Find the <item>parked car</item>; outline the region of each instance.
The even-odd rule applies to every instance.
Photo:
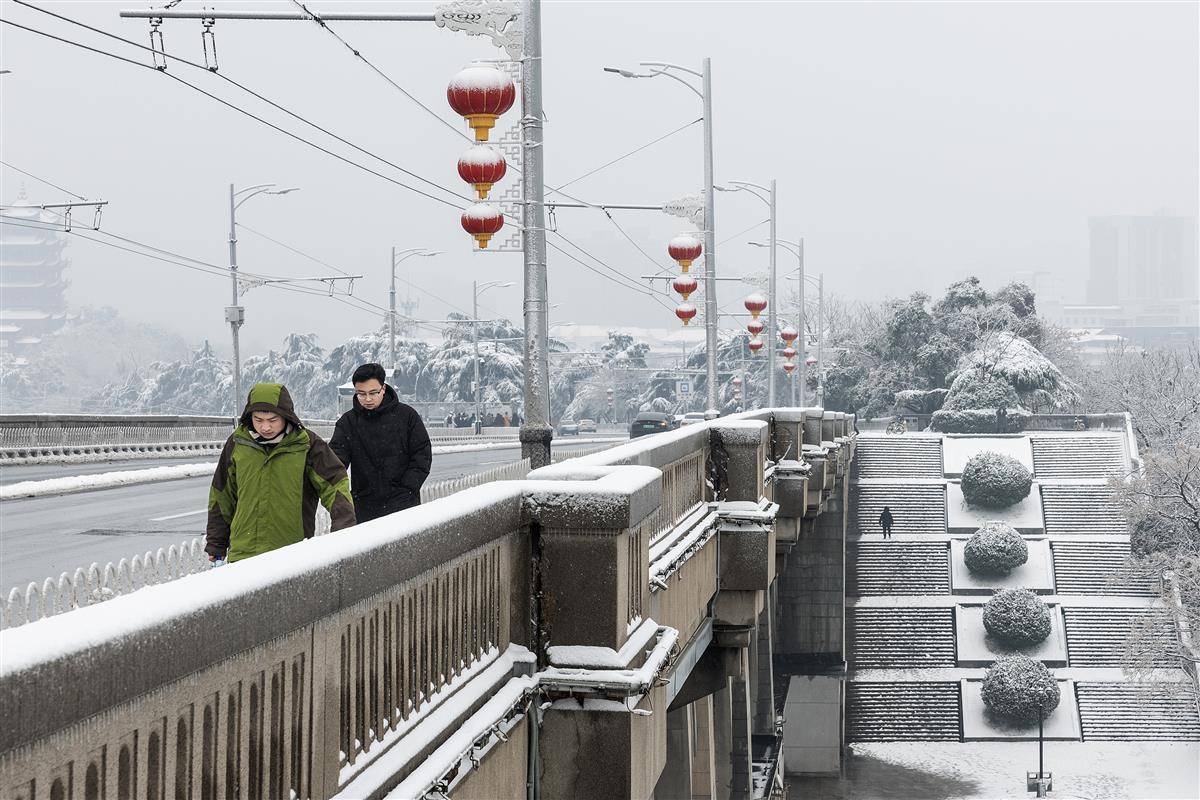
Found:
[[[659,412],[640,412],[630,425],[630,438],[634,438],[673,429],[673,421],[671,415]]]
[[[687,425],[704,422],[705,420],[705,414],[702,412],[687,412],[680,421],[680,425]]]
[[[559,424],[559,435],[578,435],[580,431],[579,424],[573,420],[561,420]]]
[[[594,420],[585,418],[578,421],[578,429],[580,433],[597,433],[597,426]]]

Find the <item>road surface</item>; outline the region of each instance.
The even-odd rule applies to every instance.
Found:
[[[6,599],[9,589],[96,563],[103,564],[185,541],[204,532],[209,477],[205,477],[108,489],[69,495],[6,501],[0,503],[0,587]],[[189,463],[198,459],[166,459],[89,464],[3,467],[0,471],[2,483]],[[519,458],[519,442],[511,448],[435,455],[430,481],[447,480],[494,468]],[[577,447],[568,440],[562,443],[565,448]],[[596,449],[608,448],[612,444],[595,444]]]

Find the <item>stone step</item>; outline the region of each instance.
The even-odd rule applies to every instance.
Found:
[[[1059,540],[1051,543],[1057,594],[1094,594],[1116,596],[1157,596],[1156,585],[1147,578],[1134,578],[1128,574],[1126,563],[1130,555],[1129,544],[1117,542],[1101,542],[1065,541]]]
[[[943,478],[942,442],[940,437],[898,437],[858,437],[855,454],[855,478],[879,479],[911,477],[916,478]]]
[[[853,484],[851,490],[851,513],[849,523],[850,535],[881,532],[878,520],[885,505],[890,508],[894,521],[893,534],[946,534],[946,511],[945,486],[940,484]]]
[[[1035,478],[1042,479],[1106,478],[1128,474],[1128,464],[1123,436],[1114,434],[1080,435],[1071,436],[1031,437]]]
[[[1147,609],[1104,607],[1077,607],[1063,609],[1067,640],[1068,662],[1071,667],[1121,667],[1127,640],[1135,627],[1154,624],[1153,633],[1147,635],[1166,641],[1170,638],[1170,623],[1160,612]],[[1178,667],[1177,660],[1164,657],[1155,659],[1157,664],[1166,667]]]
[[[860,607],[847,610],[847,635],[850,665],[856,669],[913,668],[956,667],[956,653],[954,609],[949,607],[907,607],[897,608]]]
[[[851,596],[892,595],[933,595],[950,593],[949,566],[949,542],[893,541],[863,541],[847,546],[848,582],[847,594]]]
[[[1076,692],[1084,740],[1123,740],[1200,741],[1200,719],[1195,702],[1181,691],[1145,684],[1118,682],[1086,682],[1076,682]]]
[[[961,706],[958,682],[849,682],[847,686],[847,740],[852,741],[959,741],[961,737]]]
[[[1111,490],[1101,485],[1043,485],[1041,489],[1046,535],[1097,534],[1128,534],[1128,528],[1124,516],[1112,500]]]

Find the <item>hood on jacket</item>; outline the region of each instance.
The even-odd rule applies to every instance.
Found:
[[[239,420],[240,424],[248,430],[253,430],[252,421],[252,414],[254,411],[276,413],[298,428],[304,427],[294,409],[294,405],[289,393],[284,385],[276,383],[258,383],[250,390],[245,408]]]

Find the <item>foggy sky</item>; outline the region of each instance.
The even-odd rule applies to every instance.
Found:
[[[554,187],[700,116],[699,100],[667,79],[627,81],[600,69],[650,59],[696,65],[706,54],[713,59],[717,180],[779,181],[780,238],[805,238],[809,273],[824,272],[828,291],[862,300],[918,290],[936,292],[955,276],[972,270],[994,287],[1022,270],[1048,270],[1064,278],[1068,300],[1083,300],[1089,215],[1198,212],[1199,70],[1197,3],[800,4],[546,2],[543,11],[547,184]],[[389,247],[447,250],[440,258],[407,260],[402,275],[461,309],[470,309],[471,280],[514,280],[517,286],[489,291],[480,312],[520,319],[520,256],[473,253],[457,212],[320,154],[157,74],[2,26],[0,151],[3,159],[88,197],[108,199],[103,229],[221,265],[227,264],[228,186],[274,181],[303,191],[279,197],[256,197],[239,210],[239,221],[363,278],[354,293],[386,307]],[[466,143],[367,69],[312,22],[217,22],[220,71],[374,152],[466,196],[454,166]],[[227,349],[228,281],[71,239],[71,305],[113,305],[127,318],[160,324]],[[470,60],[500,55],[487,41],[417,23],[342,23],[337,32],[444,119],[462,127],[445,102],[445,82]],[[699,190],[703,176],[698,125],[568,189],[589,202],[660,203]],[[261,353],[292,330],[317,332],[328,348],[383,321],[331,300],[259,288],[245,296],[244,352]],[[552,322],[671,328],[675,319],[651,300],[606,281],[550,250]],[[597,210],[559,210],[558,230],[623,273],[637,277],[653,268]],[[326,274],[330,271],[243,231],[238,257],[243,269],[292,276]],[[130,2],[45,3],[41,5],[144,44],[148,23],[116,17]],[[654,212],[612,212],[641,246],[666,267],[665,244],[685,224]],[[148,55],[5,2],[3,17],[145,61]],[[717,195],[717,239],[722,240],[766,217],[764,205],[739,192]],[[766,226],[718,248],[718,273],[734,276],[764,270],[767,253],[745,243],[766,236]],[[172,64],[174,73],[324,144],[327,140],[205,74]],[[200,22],[169,21],[163,28],[168,52],[200,59]],[[61,194],[4,168],[0,198],[11,203],[22,181],[36,202],[61,202]],[[311,3],[313,10],[431,10],[433,5],[348,1]],[[423,318],[441,318],[451,306],[415,292]],[[721,306],[736,309],[745,289],[730,281],[717,290]],[[217,8],[291,8],[290,3],[219,3]],[[408,183],[416,182],[358,154],[350,155]],[[781,251],[781,274],[795,262]]]

